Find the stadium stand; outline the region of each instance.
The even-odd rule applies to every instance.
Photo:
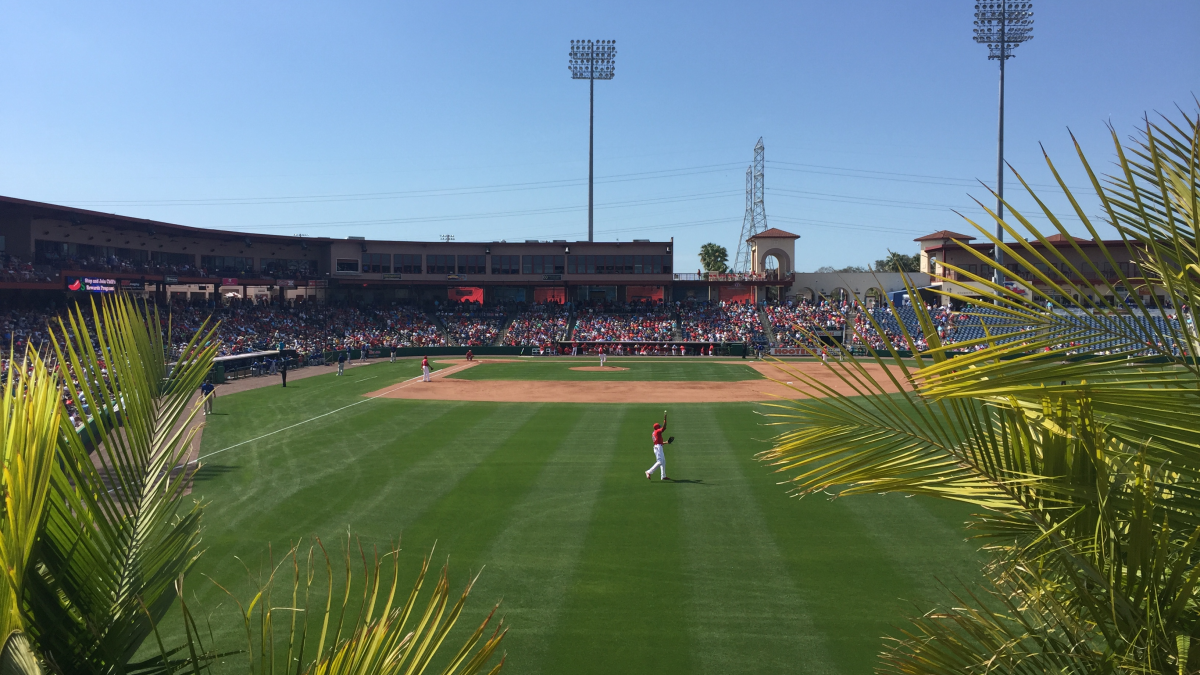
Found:
[[[438,311],[436,315],[443,325],[450,339],[456,344],[462,346],[480,346],[491,345],[495,343],[507,319],[506,313],[501,308],[485,308],[480,303],[464,302],[450,310]]]
[[[531,346],[543,351],[554,348],[555,343],[566,339],[571,324],[571,312],[560,304],[535,304],[518,313],[509,326],[502,342],[507,346]]]
[[[722,342],[756,342],[764,339],[764,333],[756,307],[749,303],[704,303],[686,303],[678,308],[680,332],[684,341],[709,343]]]
[[[774,332],[777,344],[781,346],[796,346],[803,342],[804,331],[811,333],[818,331],[841,331],[845,329],[848,306],[822,302],[818,303],[801,302],[785,305],[765,305],[764,310]]]
[[[667,342],[675,340],[675,321],[662,303],[640,303],[605,303],[588,307],[580,311],[572,334],[572,339],[581,342],[608,341]]]

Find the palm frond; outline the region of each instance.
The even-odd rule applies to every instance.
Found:
[[[211,366],[216,347],[211,332],[201,329],[172,369],[167,366],[158,316],[122,296],[92,304],[90,317],[78,307],[58,329],[53,346],[70,397],[93,417],[80,434],[65,420],[59,432],[59,462],[53,473],[46,523],[36,549],[39,572],[29,585],[27,613],[36,630],[33,636],[39,650],[63,672],[120,673],[176,599],[175,581],[191,567],[198,555],[200,505],[178,512],[186,474],[176,469],[183,464],[195,431],[187,430],[199,408],[188,403]]]

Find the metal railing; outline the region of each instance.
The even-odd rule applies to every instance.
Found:
[[[743,281],[790,281],[794,280],[794,274],[781,274],[770,272],[765,274],[703,272],[699,273],[673,273],[673,281],[697,281],[720,282],[730,281],[734,282]]]

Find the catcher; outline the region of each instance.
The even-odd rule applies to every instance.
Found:
[[[665,410],[662,424],[655,423],[653,427],[652,437],[653,441],[653,449],[656,459],[655,463],[646,473],[647,480],[652,480],[652,474],[655,469],[660,469],[660,480],[666,481],[671,479],[666,475],[665,468],[665,464],[664,445],[673,443],[675,437],[669,437],[664,444],[663,435],[667,426],[667,412]]]

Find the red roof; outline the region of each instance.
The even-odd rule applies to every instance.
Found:
[[[951,239],[962,241],[973,241],[975,238],[968,235],[962,234],[947,230],[942,230],[914,239],[916,242],[925,241]]]
[[[787,238],[798,239],[800,236],[775,228],[770,228],[768,229],[749,238],[749,239],[766,238]]]
[[[1046,237],[1046,241],[1054,243],[1061,242],[1067,242],[1068,238],[1059,233],[1057,233]],[[1070,237],[1076,242],[1090,242],[1091,240],[1081,238],[1077,237]]]

